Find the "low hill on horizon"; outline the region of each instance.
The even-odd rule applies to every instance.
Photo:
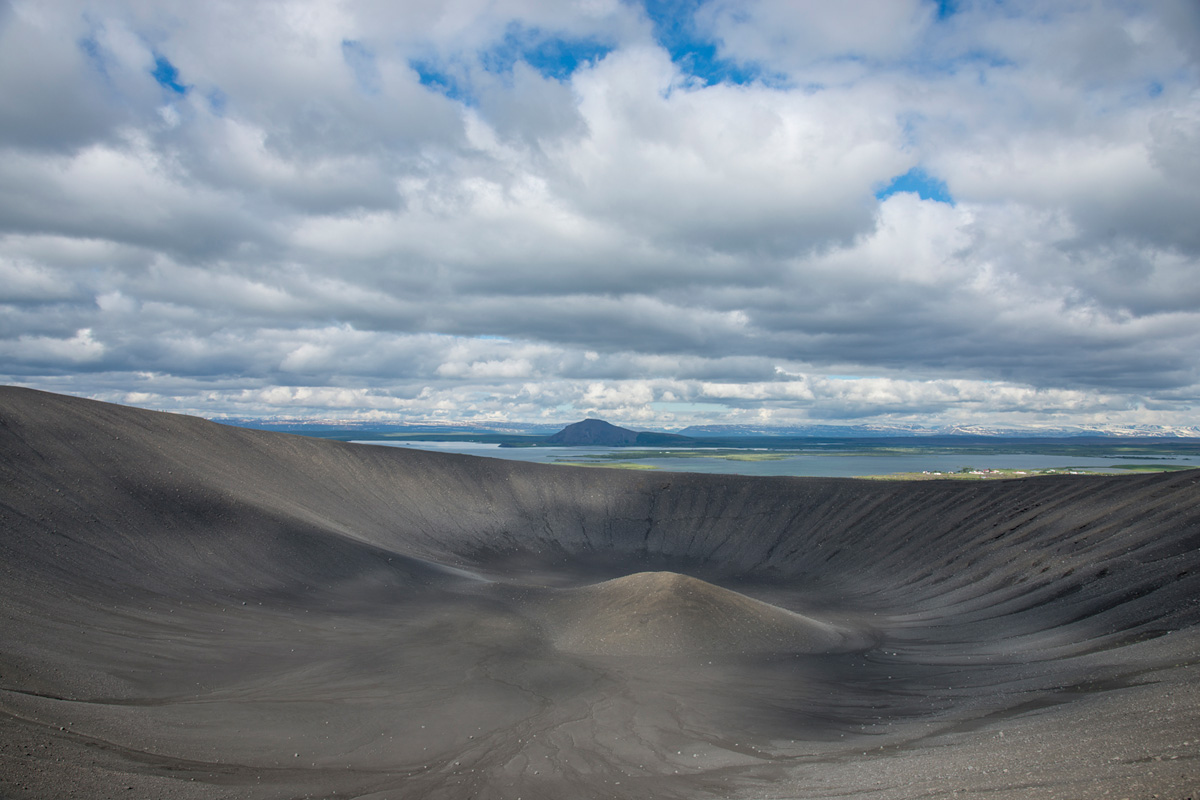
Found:
[[[618,447],[636,445],[649,446],[674,444],[685,446],[695,441],[689,437],[673,434],[654,432],[640,432],[617,426],[599,419],[590,418],[567,426],[560,431],[546,438],[543,443],[550,445],[583,446],[589,445]]]

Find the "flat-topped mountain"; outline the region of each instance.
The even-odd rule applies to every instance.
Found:
[[[647,432],[640,432],[617,426],[599,419],[587,419],[570,425],[545,439],[545,444],[574,446],[583,445],[610,446],[678,444],[685,445],[693,441],[688,437],[665,433]]]
[[[568,426],[547,438],[547,443],[565,445],[593,445],[616,446],[636,444],[637,432],[597,419],[586,419]]]

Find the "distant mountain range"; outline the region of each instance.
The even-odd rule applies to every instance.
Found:
[[[1058,428],[996,428],[984,426],[953,426],[927,427],[912,425],[866,425],[844,426],[822,425],[795,426],[709,425],[693,425],[680,430],[678,434],[695,438],[704,437],[794,437],[873,438],[964,436],[1018,438],[1062,438],[1085,437],[1150,438],[1200,438],[1200,426],[1185,426],[1179,427],[1157,426],[1093,427],[1081,426]]]

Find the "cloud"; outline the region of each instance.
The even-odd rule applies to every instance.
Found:
[[[20,335],[15,342],[4,342],[0,351],[4,357],[20,364],[45,365],[54,367],[78,365],[97,361],[106,353],[104,344],[95,340],[90,329],[84,328],[77,331],[71,338],[58,338],[47,336]]]
[[[325,3],[303,0],[245,6],[79,0],[50,4],[9,2],[0,28],[0,374],[8,382],[209,414],[308,414],[403,418],[574,419],[587,412],[638,422],[884,420],[1014,423],[1190,424],[1200,380],[1200,232],[1200,19],[1189,1],[1022,4],[878,2],[866,13],[820,2],[585,2]]]

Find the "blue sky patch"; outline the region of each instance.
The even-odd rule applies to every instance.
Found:
[[[739,64],[731,60],[718,57],[716,45],[710,43],[690,42],[683,46],[669,49],[673,62],[688,74],[701,80],[708,86],[723,83],[742,85],[751,83],[761,76],[761,71],[754,65]]]
[[[936,0],[937,10],[937,19],[942,20],[954,15],[957,12],[958,0]]]
[[[468,82],[464,76],[454,74],[447,66],[432,60],[410,60],[409,65],[418,74],[419,82],[424,86],[438,92],[450,99],[472,106],[477,104],[477,100],[472,93]]]
[[[537,28],[528,28],[514,24],[509,26],[502,40],[490,48],[479,53],[479,64],[487,71],[496,75],[510,74],[518,61],[526,63],[544,77],[555,80],[566,80],[578,69],[596,62],[612,51],[613,47],[596,39],[586,38],[574,39],[549,34]],[[421,84],[453,100],[472,106],[478,103],[471,86],[467,65],[459,60],[415,59],[408,63],[417,73]]]
[[[179,95],[184,95],[188,90],[188,86],[179,82],[179,71],[166,57],[159,54],[155,54],[154,68],[151,73],[157,82],[163,87]]]
[[[613,47],[595,39],[587,38],[572,39],[548,34],[537,28],[527,28],[514,24],[509,26],[502,41],[489,50],[481,54],[480,59],[485,69],[498,75],[510,72],[517,61],[523,61],[544,77],[562,81],[567,79],[580,67],[595,63],[612,51]]]
[[[721,83],[744,85],[760,80],[770,84],[782,84],[785,78],[780,75],[766,75],[757,64],[736,62],[718,55],[718,43],[699,35],[694,24],[695,12],[705,4],[706,0],[644,0],[645,12],[653,24],[656,40],[670,55],[672,60],[681,70],[709,86]]]
[[[907,172],[894,178],[882,189],[876,192],[875,197],[882,201],[894,194],[902,192],[915,193],[922,199],[935,201],[954,205],[955,201],[949,192],[945,182],[930,175],[922,167],[914,167]]]

